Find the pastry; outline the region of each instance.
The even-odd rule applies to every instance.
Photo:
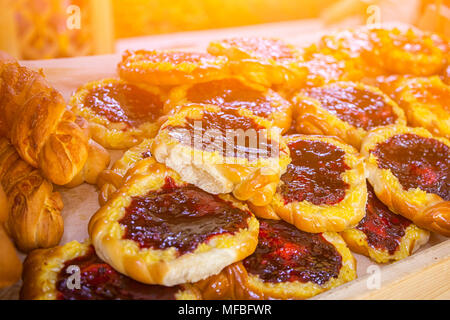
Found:
[[[53,185],[46,179],[42,176],[40,171],[32,167],[20,158],[14,147],[8,142],[6,138],[0,138],[0,183],[7,197],[8,203],[5,220],[5,228],[18,248],[22,251],[26,252],[38,248],[45,248],[54,246],[58,244],[62,236],[64,228],[61,213],[63,206],[62,200],[60,194],[53,191]]]
[[[217,273],[225,267],[250,255],[256,247],[258,234],[258,222],[245,205],[237,201],[230,195],[211,195],[198,188],[181,181],[178,174],[151,158],[147,158],[139,162],[133,167],[134,173],[126,178],[126,182],[92,218],[89,224],[89,233],[98,256],[119,271],[138,281],[149,284],[159,284],[168,286],[200,280]]]
[[[218,106],[224,109],[235,109],[244,108],[250,110],[256,115],[267,119],[271,121],[273,125],[279,128],[284,132],[288,130],[291,124],[292,116],[292,108],[290,103],[274,91],[265,87],[244,82],[238,78],[227,78],[177,87],[171,90],[168,100],[165,105],[165,113],[175,113],[184,105],[189,103],[198,104],[210,104]]]
[[[274,219],[282,219],[294,225],[301,230],[314,233],[329,231],[339,232],[357,225],[364,216],[365,212],[364,208],[367,198],[364,165],[363,160],[354,148],[341,142],[334,138],[318,136],[291,135],[284,138],[290,150],[292,161],[288,166],[286,173],[282,174],[276,193],[268,206],[258,206],[250,205],[251,210],[259,217]]]
[[[427,243],[429,238],[430,233],[416,226],[409,220],[390,211],[376,196],[372,187],[368,183],[368,200],[366,206],[366,215],[355,228],[344,230],[341,234],[347,244],[352,251],[365,255],[369,257],[378,263],[385,263],[400,260],[412,254],[421,246]]]
[[[356,261],[343,240],[337,233],[327,232],[320,234],[312,234],[301,231],[284,221],[268,220],[260,220],[259,243],[254,253],[242,261],[225,268],[221,273],[204,280],[196,284],[205,299],[306,299],[347,282],[356,279]]]
[[[392,124],[406,124],[404,113],[395,102],[377,88],[358,83],[348,82],[338,82],[319,87],[307,88],[294,97],[294,110],[298,133],[311,134],[321,134],[331,136],[337,136],[359,150],[361,142],[370,130],[377,127]]]
[[[89,122],[89,130],[92,138],[106,148],[113,149],[125,149],[140,143],[145,138],[151,138],[157,133],[160,124],[157,120],[161,117],[163,110],[163,100],[159,89],[155,87],[145,86],[130,84],[118,79],[103,79],[105,80],[91,82],[83,86],[71,97],[69,105],[74,113],[83,117]]]
[[[197,290],[190,285],[181,285],[169,287],[142,284],[119,273],[97,256],[93,247],[88,243],[80,243],[73,241],[63,246],[33,251],[27,258],[24,264],[23,285],[21,291],[20,298],[24,300],[176,300],[197,300],[201,298]],[[79,273],[79,286],[77,289],[77,281],[74,277],[77,272]]]
[[[304,82],[306,73],[305,69],[299,66],[298,62],[301,57],[300,52],[293,46],[278,39],[253,37],[255,38],[232,38],[219,41],[211,42],[208,47],[208,52],[217,56],[226,56],[229,60],[230,68],[232,73],[244,77],[247,81],[257,83],[269,87],[274,85],[301,86]]]
[[[230,110],[224,110],[219,107],[211,105],[191,105],[182,109],[176,114],[170,117],[162,126],[152,145],[152,153],[158,162],[163,163],[180,174],[183,180],[213,194],[232,193],[238,200],[249,201],[257,205],[264,205],[270,202],[273,195],[280,176],[285,170],[290,161],[289,152],[279,133],[279,129],[271,126],[270,122],[254,115],[246,109]]]
[[[450,138],[450,86],[444,84],[438,76],[424,78],[407,78],[399,84],[397,91],[397,100],[400,106],[404,111],[407,117],[408,125],[415,127],[424,127],[434,135]]]
[[[144,50],[140,50],[132,52],[127,51],[118,66],[118,72],[121,78],[132,83],[145,83],[150,85],[165,86],[169,86],[213,80],[228,75],[227,60],[225,57],[216,57],[206,53],[177,51],[171,50],[162,51],[152,50],[148,51]]]
[[[366,160],[366,166],[369,180],[378,198],[392,211],[403,216],[422,228],[445,235],[450,237],[450,178],[449,174],[450,162],[450,142],[444,138],[433,137],[425,128],[410,128],[403,126],[390,126],[388,127],[375,129],[364,140],[361,151]]]

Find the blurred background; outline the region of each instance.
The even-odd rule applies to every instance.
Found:
[[[189,42],[196,42],[196,30],[210,30],[203,33],[202,39],[215,38],[222,36],[260,35],[273,36],[286,32],[294,33],[318,31],[333,27],[353,26],[368,23],[391,22],[407,23],[429,30],[450,36],[450,0],[274,0],[0,0],[0,50],[5,50],[17,58],[28,60],[113,53],[124,48],[142,47],[189,46]],[[171,42],[174,34],[185,42]],[[220,29],[251,26],[237,29]]]

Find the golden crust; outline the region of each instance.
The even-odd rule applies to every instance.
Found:
[[[249,274],[241,262],[231,265],[218,274],[195,284],[202,293],[204,299],[230,299],[249,300],[272,299],[307,299],[335,287],[356,279],[356,261],[343,240],[337,233],[331,232],[325,232],[322,236],[335,247],[342,257],[342,265],[337,278],[332,278],[322,285],[310,282],[304,283],[297,281],[292,282],[272,283],[262,281],[258,276]]]
[[[196,281],[217,273],[226,266],[242,259],[251,254],[257,246],[259,223],[252,214],[247,220],[248,228],[240,230],[233,235],[229,234],[218,235],[201,244],[192,252],[177,256],[177,249],[172,247],[164,250],[156,249],[140,249],[136,242],[123,239],[124,229],[118,222],[124,215],[126,207],[130,204],[132,197],[146,194],[150,191],[159,189],[164,185],[166,177],[171,177],[177,185],[182,186],[186,185],[175,172],[158,163],[152,158],[147,158],[137,163],[133,169],[133,173],[128,175],[125,183],[100,210],[95,213],[89,224],[89,232],[98,255],[120,272],[140,282],[151,284],[173,285]],[[232,203],[236,207],[248,211],[248,208],[228,195],[220,195],[221,198]]]
[[[89,242],[81,243],[73,241],[63,246],[60,246],[49,249],[36,250],[29,254],[24,263],[23,284],[20,295],[21,300],[54,300],[58,299],[56,285],[59,273],[63,268],[66,262],[85,255],[89,252],[90,246]],[[200,299],[200,295],[195,289],[190,286],[185,286],[184,290],[180,291],[176,294],[176,298],[182,300],[196,300]]]
[[[296,95],[294,99],[294,111],[296,123],[296,129],[298,133],[309,134],[320,134],[330,136],[336,136],[355,147],[359,150],[362,141],[369,131],[355,126],[340,118],[322,106],[319,101],[308,96],[307,90]],[[323,86],[323,88],[354,88],[366,91],[382,97],[386,104],[390,106],[393,112],[397,117],[394,124],[406,124],[405,116],[402,109],[389,97],[377,88],[365,85],[361,83],[345,82],[336,82],[331,84]]]
[[[254,38],[232,38],[219,41],[211,42],[208,47],[208,52],[217,56],[226,56],[229,60],[230,69],[233,74],[242,76],[250,82],[257,83],[269,87],[276,85],[286,85],[294,87],[298,87],[305,83],[306,69],[298,65],[298,61],[301,60],[301,53],[292,45],[285,43],[279,39],[265,38]]]
[[[400,83],[397,95],[399,104],[405,112],[410,126],[417,127],[423,127],[430,131],[434,135],[450,138],[450,86],[444,84],[438,76],[426,78],[418,78],[406,79]]]
[[[89,124],[89,130],[92,138],[104,147],[111,149],[125,149],[138,144],[145,138],[151,138],[155,136],[162,122],[159,120],[162,115],[162,110],[163,100],[161,91],[156,87],[141,85],[129,84],[123,80],[111,78],[90,82],[84,85],[70,98],[69,105],[72,111],[76,114],[86,119]],[[156,111],[161,114],[153,121],[147,121],[134,125],[130,125],[122,119],[116,121],[112,121],[103,114],[109,110],[99,113],[94,110],[86,103],[86,99],[91,93],[103,88],[111,93],[110,87],[118,87],[127,86],[135,90],[139,90],[146,94],[150,95],[159,100],[162,109]],[[121,106],[124,116],[128,117],[128,113],[133,111],[128,110],[130,106]],[[111,100],[115,96],[110,96]],[[103,94],[107,94],[106,90]]]
[[[399,134],[409,133],[437,140],[450,147],[450,142],[444,138],[433,137],[425,128],[411,128],[404,126],[387,126],[389,127],[380,128],[373,130],[365,139],[362,145],[361,152],[365,159],[366,167],[369,181],[373,187],[376,195],[390,210],[405,217],[413,222],[420,227],[442,234],[446,236],[450,236],[450,202],[446,201],[436,194],[428,193],[418,188],[405,190],[398,180],[390,170],[378,168],[377,161],[377,157],[371,152],[379,143],[383,142],[392,137]]]
[[[251,110],[256,115],[270,120],[274,126],[280,128],[284,133],[290,128],[292,119],[292,107],[291,103],[280,96],[277,92],[260,85],[249,83],[238,77],[229,77],[206,82],[176,87],[170,91],[168,99],[165,104],[164,109],[165,113],[173,114],[179,111],[183,105],[190,104],[213,104],[222,107],[237,109],[238,108],[245,108]],[[270,104],[270,111],[257,109],[259,104]],[[190,90],[201,96],[199,97],[190,99],[189,94]],[[228,94],[234,100],[229,103],[225,100]],[[208,90],[208,85],[213,92],[206,93]]]
[[[179,85],[203,81],[207,81],[227,76],[229,72],[226,57],[215,57],[206,53],[188,52],[169,50],[161,51],[153,50],[149,51],[143,50],[139,50],[134,52],[127,51],[118,66],[118,71],[121,78],[133,83],[146,83],[151,85],[168,86]]]
[[[363,159],[354,148],[339,141],[333,137],[313,136],[294,135],[285,137],[286,143],[300,140],[315,141],[322,141],[334,145],[345,152],[344,162],[351,168],[342,174],[342,180],[350,186],[346,193],[344,199],[335,205],[315,205],[307,201],[300,202],[296,201],[285,204],[283,196],[278,189],[272,201],[269,205],[262,207],[255,206],[250,204],[250,207],[257,217],[269,219],[282,219],[296,226],[297,228],[306,232],[316,233],[328,231],[332,231],[339,232],[352,227],[356,226],[365,214],[365,206],[367,199],[367,195],[364,164]],[[280,181],[280,185],[284,182]]]
[[[222,155],[224,150],[217,150],[207,151],[191,147],[192,144],[183,144],[177,137],[172,137],[171,128],[186,124],[187,119],[202,119],[204,113],[223,113],[219,107],[211,105],[191,105],[185,107],[176,114],[168,118],[161,128],[152,145],[152,153],[158,161],[165,164],[180,174],[184,181],[191,183],[212,194],[232,193],[238,200],[249,201],[257,205],[264,205],[270,203],[281,175],[285,171],[290,160],[289,151],[282,138],[278,128],[272,127],[270,122],[262,118],[255,116],[249,111],[245,109],[237,109],[237,115],[243,119],[251,120],[264,130],[253,131],[257,134],[262,134],[278,148],[278,155],[274,149],[274,154],[268,157],[258,156],[254,160],[247,157],[230,157]],[[193,138],[183,131],[180,139]],[[209,136],[199,137],[194,134],[193,141],[197,139],[209,138]],[[231,133],[240,134],[236,130]],[[227,138],[220,135],[221,139]]]

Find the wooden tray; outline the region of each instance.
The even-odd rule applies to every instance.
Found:
[[[366,257],[355,254],[358,264],[358,279],[317,296],[313,299],[450,299],[450,239],[432,233],[429,243],[411,257],[389,265],[378,265]],[[118,44],[118,48],[167,48],[190,49],[194,47],[202,51],[210,40],[239,35],[256,35],[277,36],[297,45],[301,46],[318,39],[321,33],[326,32],[317,21],[309,22],[302,21],[253,27],[227,29],[218,31],[213,30],[164,36],[148,37],[125,40]],[[66,99],[80,86],[89,81],[116,76],[116,66],[120,59],[120,54],[102,56],[23,62],[26,66],[37,69],[42,68],[51,84],[61,91]],[[65,230],[62,243],[74,240],[82,241],[87,238],[87,224],[92,214],[99,208],[95,186],[83,185],[73,189],[56,188],[61,192],[65,207],[62,213],[65,221]],[[0,299],[17,299],[20,283],[6,290],[0,291]],[[122,152],[114,151],[112,155],[112,161],[120,157]],[[378,279],[380,286],[376,286]]]

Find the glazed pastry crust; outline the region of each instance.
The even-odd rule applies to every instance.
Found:
[[[232,77],[220,80],[228,80],[233,79],[242,83],[242,85],[247,87],[251,90],[255,90],[261,93],[270,104],[273,111],[267,116],[263,117],[271,121],[273,126],[282,129],[282,133],[286,132],[291,127],[292,115],[292,106],[290,102],[286,100],[276,92],[263,86],[247,82],[239,77]],[[180,110],[184,105],[195,103],[188,100],[187,93],[195,84],[190,85],[185,85],[173,88],[170,92],[167,100],[164,106],[164,112],[167,114],[174,114]],[[245,97],[243,97],[244,101]]]
[[[315,134],[331,136],[336,136],[353,146],[359,150],[362,141],[369,132],[362,128],[358,128],[341,119],[326,109],[315,99],[311,98],[301,92],[295,96],[293,101],[294,105],[294,111],[296,123],[296,129],[298,133],[309,134]],[[406,125],[406,119],[403,110],[389,97],[377,88],[365,85],[361,83],[345,82],[337,82],[324,87],[330,86],[333,87],[338,86],[344,88],[351,86],[362,90],[372,92],[383,97],[387,104],[391,106],[393,112],[397,117],[395,124]]]
[[[434,135],[450,138],[450,108],[447,104],[447,101],[450,101],[450,86],[444,84],[438,76],[426,78],[420,78],[406,79],[399,85],[398,98],[399,104],[405,112],[410,126],[417,127],[423,127],[430,131]],[[424,102],[420,101],[414,93],[415,89],[423,91],[419,95],[424,96],[429,89],[434,90],[438,90],[442,98],[441,102],[432,101]]]
[[[85,103],[85,98],[94,90],[111,85],[124,85],[128,83],[119,79],[110,78],[97,81],[90,82],[81,87],[70,99],[69,106],[74,113],[86,119],[89,123],[89,131],[93,139],[105,148],[112,149],[124,149],[129,148],[138,144],[145,138],[151,138],[155,136],[162,122],[157,120],[153,122],[145,122],[137,126],[127,127],[127,123],[121,122],[114,123],[110,121],[105,117],[98,114],[87,105]],[[162,99],[160,90],[156,87],[139,85],[138,88],[153,94],[158,98]]]
[[[385,249],[381,249],[370,246],[367,240],[367,236],[362,231],[355,228],[343,231],[341,235],[349,247],[352,251],[369,257],[377,263],[388,263],[392,261],[397,261],[405,258],[417,251],[420,247],[428,242],[430,234],[428,231],[421,229],[412,223],[405,229],[405,235],[401,238],[399,246],[393,254],[391,254]]]
[[[425,192],[419,188],[406,190],[402,186],[399,181],[390,170],[378,168],[377,162],[377,158],[371,151],[379,144],[396,135],[408,133],[418,135],[422,137],[436,139],[450,147],[450,142],[444,138],[433,137],[425,128],[411,128],[404,126],[387,126],[389,127],[380,128],[373,130],[365,139],[361,149],[361,153],[365,158],[366,167],[368,175],[368,179],[374,189],[376,196],[393,212],[401,215],[412,221],[418,226],[441,234],[446,236],[450,236],[450,202],[444,200],[439,196],[435,194]]]
[[[356,279],[356,261],[343,240],[337,233],[331,232],[327,232],[322,235],[327,241],[333,244],[342,257],[342,265],[338,278],[333,278],[324,284],[320,285],[310,282],[304,283],[297,281],[292,282],[272,283],[264,282],[257,276],[249,274],[241,262],[232,265],[226,268],[219,274],[206,279],[195,284],[202,293],[204,299],[227,299],[250,300],[287,299],[307,299],[335,287]]]
[[[279,39],[261,38],[233,38],[220,41],[211,42],[208,47],[208,52],[217,56],[226,56],[229,60],[230,69],[232,74],[243,76],[250,82],[257,83],[269,87],[276,85],[286,85],[295,87],[299,87],[305,82],[306,70],[298,65],[298,61],[302,59],[301,54],[295,46],[285,43]],[[289,57],[278,58],[267,56],[267,46],[270,46],[271,51],[283,51],[288,53]],[[280,53],[281,57],[285,53]]]
[[[351,168],[342,174],[342,180],[349,185],[343,200],[334,205],[315,205],[307,201],[300,202],[296,201],[286,204],[282,195],[278,190],[275,194],[271,203],[266,206],[255,206],[250,204],[250,207],[257,217],[269,219],[282,219],[289,223],[294,225],[299,229],[306,232],[315,233],[330,231],[339,232],[357,225],[364,216],[367,197],[364,162],[363,159],[354,148],[331,137],[315,136],[292,135],[285,137],[286,143],[293,141],[303,140],[310,141],[323,141],[338,147],[345,152],[344,162]],[[284,182],[280,181],[280,185]]]
[[[132,83],[145,83],[158,86],[172,86],[211,80],[223,77],[229,74],[227,60],[225,57],[215,57],[209,54],[168,50],[164,51],[150,50],[152,51],[141,50],[133,52],[127,51],[118,66],[118,72],[120,77]],[[188,59],[182,57],[173,59],[169,57],[181,55],[186,54]],[[161,58],[161,55],[166,55],[166,58]]]
[[[271,126],[270,122],[262,118],[254,116],[249,110],[239,109],[239,115],[251,119],[260,126],[267,129],[267,136],[279,146],[279,155],[271,157],[252,159],[232,157],[225,157],[218,151],[211,152],[193,148],[189,145],[185,145],[171,136],[168,127],[173,126],[183,125],[187,119],[201,119],[204,111],[213,112],[222,112],[219,107],[211,105],[191,105],[181,110],[175,115],[170,117],[162,126],[152,145],[152,153],[158,162],[163,163],[180,174],[184,181],[191,183],[208,192],[214,194],[232,193],[237,199],[250,202],[256,205],[265,205],[270,203],[281,175],[285,171],[290,160],[289,151],[280,134],[279,129]]]
[[[138,281],[149,284],[158,284],[170,286],[183,283],[197,281],[219,272],[225,267],[250,255],[256,248],[259,228],[259,224],[256,218],[252,215],[247,219],[248,228],[240,230],[233,235],[229,234],[217,235],[202,243],[193,251],[177,257],[177,250],[173,247],[164,250],[156,249],[140,249],[135,241],[122,239],[126,229],[117,222],[125,215],[125,208],[131,203],[132,197],[146,194],[151,191],[160,189],[164,185],[166,177],[170,177],[180,186],[186,185],[175,172],[158,163],[152,158],[147,158],[137,163],[134,167],[131,174],[125,178],[125,183],[100,210],[95,213],[89,224],[89,233],[98,255],[117,270]],[[238,202],[228,195],[219,196],[240,209],[248,211],[246,206]]]
[[[59,272],[63,269],[66,262],[85,255],[89,252],[90,247],[89,243],[81,243],[73,241],[63,246],[60,246],[49,249],[36,250],[29,254],[24,263],[23,284],[20,294],[21,300],[56,300],[58,293],[56,287]],[[198,292],[190,286],[187,286],[185,290],[180,290],[176,295],[176,299],[183,300],[199,300],[200,296]]]

